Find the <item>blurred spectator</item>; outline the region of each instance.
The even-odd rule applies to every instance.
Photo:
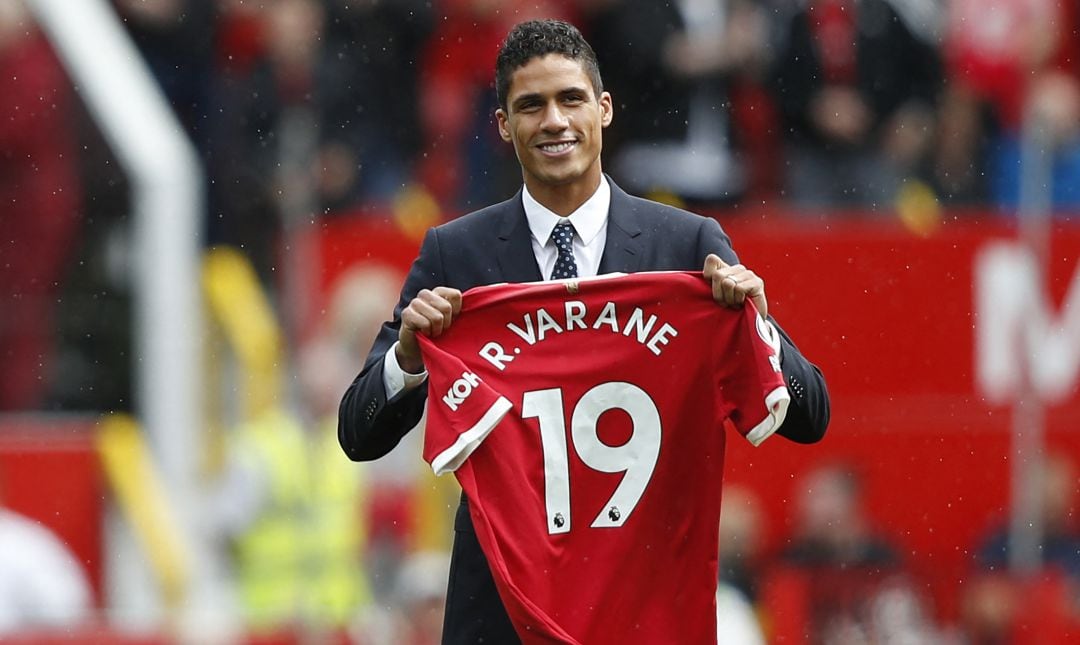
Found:
[[[1017,588],[1009,579],[1007,575],[994,575],[976,574],[961,590],[961,611],[962,635],[964,642],[970,645],[1005,645],[1010,642],[1012,626],[1017,614]]]
[[[964,587],[962,600],[964,629],[970,643],[975,645],[1007,643],[1045,643],[1047,638],[1058,638],[1059,634],[1040,636],[1031,633],[1040,625],[1050,623],[1069,624],[1080,634],[1080,518],[1076,512],[1080,484],[1075,464],[1063,453],[1051,453],[1045,456],[1043,467],[1035,470],[1039,476],[1039,505],[1042,535],[1039,551],[1042,566],[1037,575],[1013,575],[1010,571],[1010,534],[1007,527],[997,528],[983,540],[976,553],[978,569]],[[1041,590],[1050,592],[1035,603],[1029,598]]]
[[[216,23],[214,12],[215,0],[113,0],[118,12],[146,62],[180,121],[199,148],[204,150],[209,143],[206,124],[210,114],[209,98],[214,70],[213,46]]]
[[[280,265],[277,249],[283,233],[311,220],[318,213],[331,213],[373,203],[387,204],[411,182],[422,136],[418,113],[418,79],[421,54],[432,26],[430,3],[415,1],[278,0],[264,5],[229,1],[223,9],[216,99],[218,107],[213,119],[215,145],[210,156],[211,194],[210,242],[240,246],[253,258],[261,276],[269,283]]]
[[[447,588],[446,581],[449,575],[450,557],[447,552],[432,550],[418,550],[409,554],[395,570],[385,604],[372,605],[353,631],[353,642],[365,645],[439,645],[442,641],[442,627]]]
[[[92,595],[86,573],[66,545],[48,529],[38,522],[2,507],[2,490],[0,490],[0,639],[24,633],[30,633],[72,628],[85,623],[90,617]]]
[[[656,191],[700,203],[731,202],[742,193],[747,180],[731,127],[731,83],[739,78],[751,78],[765,70],[768,24],[760,4],[746,0],[682,0],[660,3],[649,0],[621,0],[594,17],[591,30],[606,85],[619,109],[605,151],[612,160],[612,174],[620,183],[639,195]]]
[[[1080,519],[1076,502],[1080,491],[1077,468],[1064,453],[1051,453],[1046,456],[1042,468],[1037,469],[1039,476],[1040,504],[1039,515],[1042,521],[1042,540],[1040,548],[1040,555],[1044,566],[1058,569],[1080,585]],[[984,568],[1002,570],[1009,566],[1009,533],[1007,528],[1001,528],[989,536],[981,546],[977,554],[978,561]]]
[[[305,344],[300,356],[300,373],[308,408],[321,410],[320,418],[334,426],[335,438],[340,384],[356,377],[356,365],[362,363],[374,340],[383,321],[393,311],[403,277],[400,272],[378,263],[363,263],[340,275],[330,289],[324,309],[326,313],[312,337]],[[394,451],[385,461],[352,466],[363,470],[365,482],[364,502],[367,521],[365,547],[373,595],[380,599],[392,595],[398,568],[410,547],[414,493],[420,449],[416,443],[407,439],[399,450]]]
[[[736,589],[752,602],[757,600],[757,579],[760,572],[764,531],[764,515],[760,501],[752,490],[736,484],[725,485],[723,496],[719,540],[720,547],[719,572],[720,580]]]
[[[316,418],[336,417],[339,397],[336,393],[342,378],[347,380],[355,377],[355,366],[362,362],[375,338],[383,321],[393,310],[403,276],[401,272],[376,262],[357,264],[341,274],[328,289],[322,316],[300,353],[300,372],[306,406]]]
[[[965,581],[961,589],[961,621],[957,635],[963,645],[1072,645],[1080,640],[1080,617],[1077,610],[1075,588],[1055,570],[1049,569],[1031,575],[1013,575],[1004,571],[990,571],[977,573]]]
[[[494,122],[494,111],[497,105],[491,76],[498,50],[511,25],[532,18],[572,18],[575,8],[573,0],[442,0],[436,3],[441,16],[429,41],[425,58],[421,95],[421,116],[427,147],[421,167],[421,179],[443,207],[452,211],[466,210],[509,198],[520,187],[521,174],[512,149],[499,138]]]
[[[862,492],[857,473],[843,465],[825,465],[811,471],[803,477],[798,494],[798,523],[792,540],[780,555],[781,565],[794,573],[803,584],[808,643],[825,645],[859,643],[926,643],[934,640],[926,606],[891,541],[873,530],[862,506]]]
[[[936,6],[920,0],[810,0],[799,5],[786,28],[784,42],[776,59],[775,90],[786,140],[786,197],[798,208],[818,210],[831,207],[891,210],[892,202],[905,181],[928,174],[925,168],[934,132],[936,104],[942,78],[936,46]]]
[[[398,636],[394,642],[401,645],[438,645],[441,641],[443,617],[446,600],[446,581],[449,577],[450,559],[448,554],[440,552],[419,552],[409,556],[401,567],[395,588],[395,598],[398,609]]]
[[[859,479],[854,471],[843,465],[824,465],[804,474],[798,493],[798,523],[791,541],[781,555],[785,561],[799,566],[836,565],[851,565],[882,569],[894,566],[899,562],[898,552],[891,542],[873,530],[862,508],[862,491]]]
[[[1050,179],[1050,203],[1057,209],[1080,207],[1080,38],[1077,34],[1077,3],[1063,3],[1052,0],[1007,0],[989,5],[977,0],[954,0],[950,5],[945,45],[950,80],[942,111],[942,128],[935,170],[943,193],[952,201],[962,203],[989,200],[1001,207],[1016,208],[1021,200],[1021,143],[1026,124],[1043,129],[1045,139],[1036,146],[1050,155]]]
[[[717,643],[736,643],[740,645],[765,645],[766,640],[753,606],[741,591],[722,581],[718,584],[716,600],[717,616]]]
[[[723,494],[719,538],[719,583],[717,593],[717,611],[718,643],[737,643],[741,645],[765,645],[764,635],[754,607],[757,595],[759,557],[763,538],[762,531],[763,514],[758,499],[750,489],[738,485],[726,484]]]
[[[310,218],[318,207],[314,170],[317,111],[319,103],[317,79],[326,12],[317,0],[277,0],[267,3],[230,2],[225,6],[220,70],[215,87],[215,111],[210,124],[214,145],[208,157],[208,172],[212,178],[209,193],[208,243],[239,247],[251,258],[259,275],[268,286],[277,287],[279,259],[278,246],[286,222]]]
[[[43,35],[39,31],[20,0],[0,1],[0,205],[0,363],[0,411],[35,409],[45,405],[50,385],[54,351],[55,307],[65,273],[69,266],[74,239],[80,223],[81,187],[75,162],[77,149],[71,126],[73,115],[71,86]]]
[[[318,183],[322,211],[334,211],[363,202],[387,203],[412,181],[416,158],[423,144],[419,113],[419,79],[422,54],[435,21],[431,3],[423,0],[329,0],[323,62],[320,66],[320,147],[318,155]]]

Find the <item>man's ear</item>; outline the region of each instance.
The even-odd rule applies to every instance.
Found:
[[[601,115],[601,125],[606,128],[612,123],[614,114],[612,96],[607,92],[605,91],[600,94],[599,100]]]
[[[508,116],[503,108],[498,108],[495,112],[495,116],[497,121],[499,133],[502,139],[507,142],[511,142],[511,136],[508,123]]]

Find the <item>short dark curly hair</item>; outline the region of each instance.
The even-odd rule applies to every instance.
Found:
[[[595,93],[598,97],[603,89],[597,58],[592,48],[575,26],[561,20],[548,19],[526,21],[516,25],[508,34],[501,47],[496,61],[495,88],[499,107],[506,109],[511,76],[518,69],[533,59],[552,54],[558,54],[580,63],[591,81]]]

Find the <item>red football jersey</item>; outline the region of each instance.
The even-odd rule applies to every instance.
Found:
[[[789,398],[779,367],[777,331],[749,304],[738,311],[716,305],[701,272],[648,272],[568,281],[484,286],[467,291],[454,325],[437,339],[419,338],[430,378],[424,456],[437,473],[454,471],[469,500],[473,523],[509,615],[524,643],[678,643],[714,643],[718,537],[725,430],[729,426],[758,445],[782,423]]]

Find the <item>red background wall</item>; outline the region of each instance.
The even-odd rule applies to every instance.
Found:
[[[769,509],[770,539],[775,543],[790,532],[792,518],[788,508],[800,473],[826,459],[856,464],[864,478],[868,505],[877,525],[904,546],[916,572],[930,585],[940,611],[948,618],[956,614],[956,587],[963,581],[980,538],[997,523],[1008,520],[1011,407],[987,405],[975,388],[973,268],[976,252],[992,242],[1017,238],[1012,223],[993,218],[948,223],[929,238],[914,236],[901,226],[870,222],[832,222],[825,228],[808,224],[770,227],[767,222],[733,222],[727,226],[743,261],[766,278],[771,312],[826,375],[832,400],[832,422],[825,442],[808,448],[770,440],[758,450],[729,441],[728,481],[742,481],[760,492]],[[1054,232],[1047,289],[1058,304],[1074,275],[1080,255],[1080,228],[1061,225]],[[1074,394],[1068,402],[1046,410],[1047,447],[1065,450],[1080,465],[1079,398]]]

